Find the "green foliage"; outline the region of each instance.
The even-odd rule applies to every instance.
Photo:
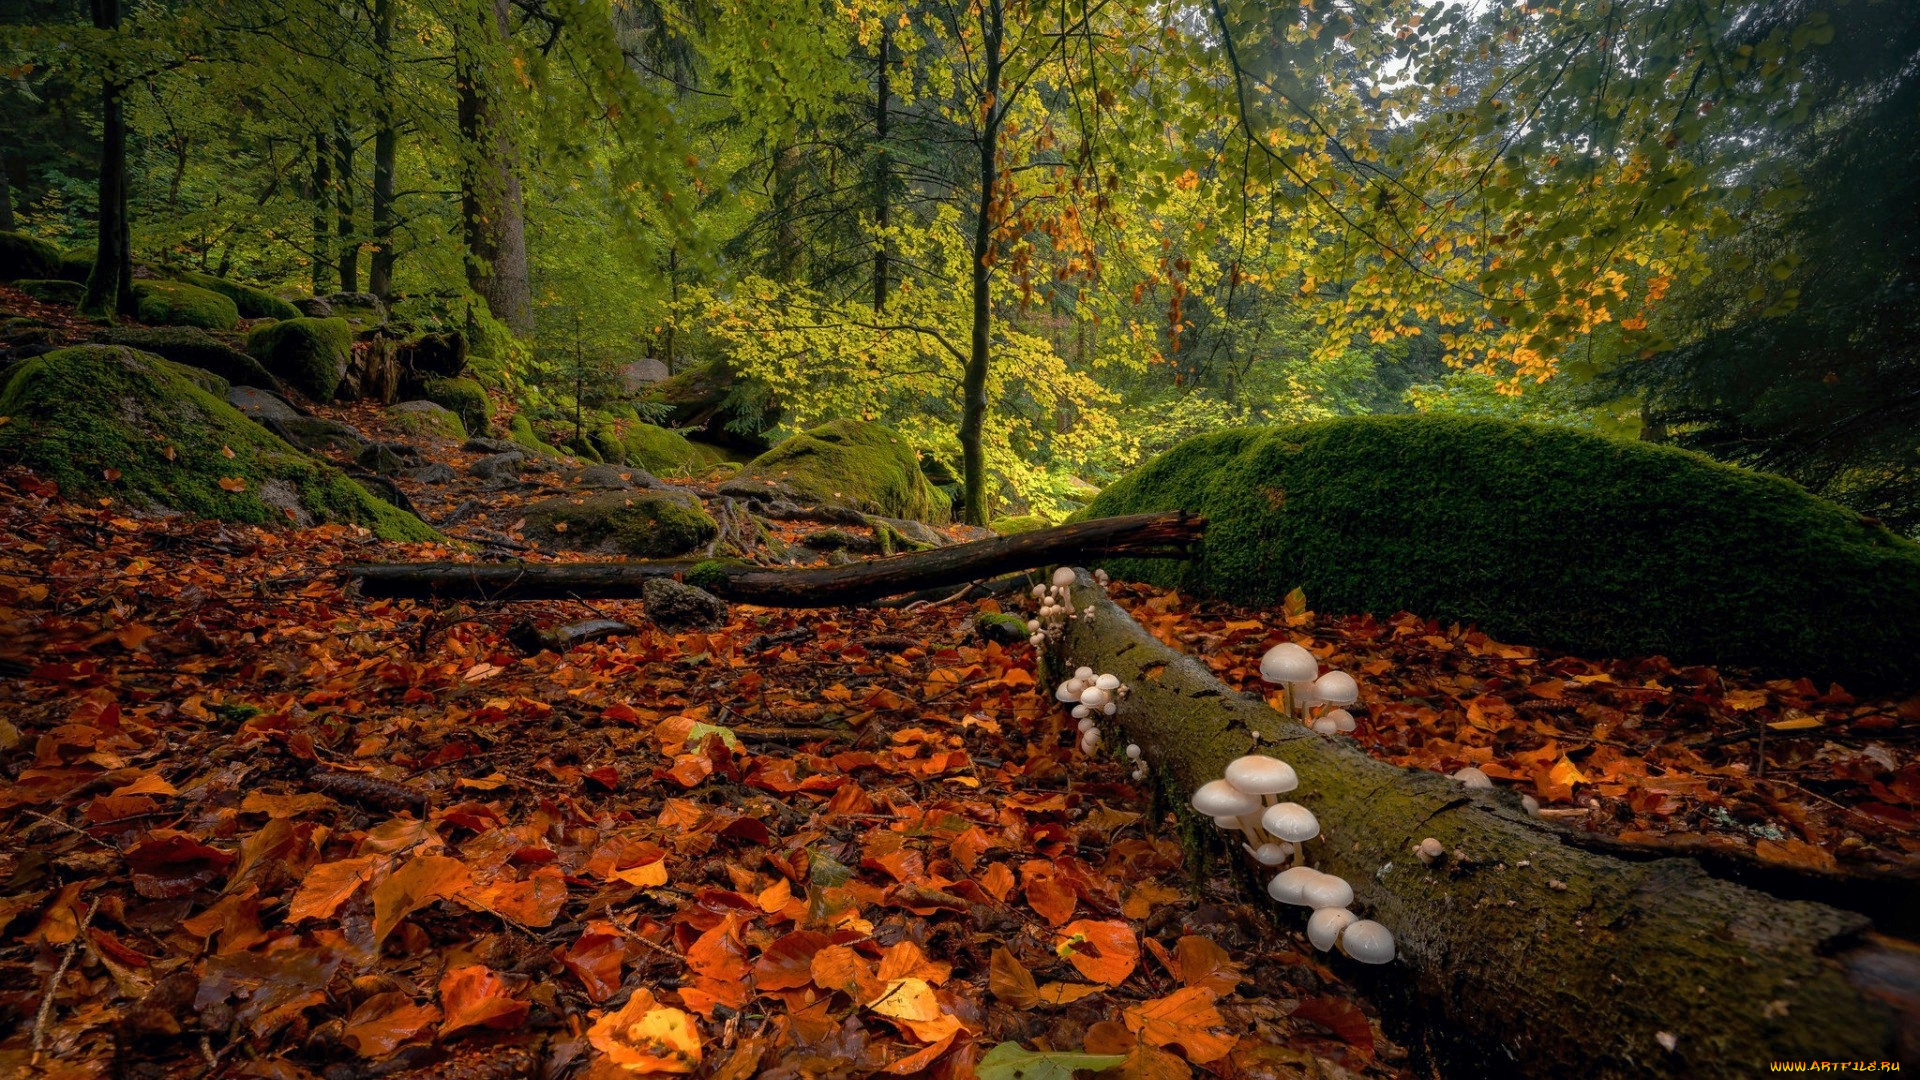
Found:
[[[422,522],[380,500],[334,468],[302,454],[259,427],[195,380],[212,378],[151,355],[116,346],[78,346],[33,358],[14,367],[0,395],[0,414],[14,418],[0,429],[0,460],[21,463],[50,478],[71,494],[108,496],[138,507],[168,508],[207,517],[265,525],[317,520],[358,523],[391,540],[428,540],[438,536]]]
[[[687,474],[708,464],[710,459],[684,437],[668,429],[645,423],[631,423],[619,437],[625,462],[638,465],[658,475],[674,476]]]
[[[277,380],[253,357],[226,344],[205,331],[192,327],[154,327],[116,326],[103,331],[97,339],[107,344],[120,345],[155,354],[173,362],[209,371],[231,384],[273,389]]]
[[[232,300],[242,318],[270,318],[284,320],[299,318],[302,313],[290,303],[264,290],[208,274],[193,272],[183,272],[174,276],[185,283],[223,295]]]
[[[239,311],[232,300],[215,292],[183,283],[159,280],[136,281],[133,289],[137,304],[137,314],[141,322],[153,325],[181,325],[221,331],[232,330],[239,319]]]
[[[525,533],[576,550],[600,550],[638,557],[669,557],[683,555],[706,544],[718,533],[718,524],[697,505],[663,493],[617,491],[590,496],[582,500],[552,499],[525,508]]]
[[[425,398],[455,413],[469,433],[481,436],[490,430],[492,419],[492,403],[484,387],[474,380],[466,378],[433,378],[426,382],[423,392]]]
[[[1103,1072],[1118,1067],[1127,1061],[1127,1055],[1107,1055],[1062,1051],[1028,1051],[1015,1042],[1003,1042],[991,1048],[975,1065],[975,1073],[982,1080],[1073,1080],[1077,1071]]]
[[[95,250],[88,248],[75,248],[63,251],[60,255],[57,276],[62,279],[84,284],[90,275],[96,256]]]
[[[1920,547],[1782,480],[1715,463],[1694,453],[1548,427],[1482,418],[1374,417],[1225,432],[1193,439],[1109,487],[1082,513],[1088,517],[1185,508],[1210,520],[1203,552],[1191,563],[1139,560],[1108,563],[1113,573],[1245,601],[1271,604],[1297,585],[1321,611],[1387,613],[1405,609],[1428,618],[1472,622],[1496,637],[1602,655],[1666,654],[1676,660],[1732,664],[1881,685],[1913,680],[1920,647]]]
[[[59,276],[60,252],[56,246],[37,237],[21,232],[0,232],[0,280],[11,281],[23,279],[45,279]]]
[[[909,442],[897,432],[875,422],[836,420],[793,436],[746,465],[720,489],[735,495],[776,495],[802,502],[846,506],[872,513],[944,524],[950,517],[948,498],[927,482]]]
[[[24,279],[13,282],[14,286],[31,297],[49,303],[77,307],[86,292],[83,283],[59,279]]]
[[[1005,645],[1011,645],[1028,639],[1030,633],[1025,619],[1017,615],[995,612],[981,612],[974,620],[975,631],[985,640]]]
[[[294,389],[319,402],[331,401],[351,359],[352,330],[345,319],[336,318],[297,318],[255,327],[248,335],[247,349],[268,371]]]

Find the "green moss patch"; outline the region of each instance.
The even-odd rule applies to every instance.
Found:
[[[543,501],[526,508],[524,533],[552,545],[572,550],[612,552],[640,557],[669,557],[687,554],[707,544],[717,533],[717,523],[698,506],[664,494],[637,492],[608,492],[578,500],[562,498]]]
[[[1914,684],[1920,673],[1920,547],[1782,479],[1718,464],[1686,451],[1494,419],[1402,416],[1340,419],[1290,427],[1234,430],[1191,439],[1109,487],[1076,517],[1181,509],[1205,514],[1209,523],[1201,554],[1193,561],[1111,560],[1106,566],[1119,576],[1250,602],[1272,603],[1298,585],[1322,611],[1391,613],[1403,609],[1431,618],[1472,622],[1499,638],[1595,655],[1665,654],[1676,661],[1731,664],[1870,685]]]
[[[250,319],[259,318],[292,319],[300,317],[302,313],[290,303],[264,290],[208,274],[193,272],[185,272],[175,275],[178,279],[191,285],[223,295],[233,301],[241,317]]]
[[[438,536],[422,522],[378,499],[341,472],[298,451],[249,420],[175,363],[120,346],[91,345],[69,348],[27,360],[14,367],[0,395],[0,414],[12,417],[0,430],[0,461],[20,463],[57,482],[69,494],[108,495],[137,507],[174,509],[206,517],[265,525],[315,522],[355,522],[393,540],[431,540]]]
[[[709,457],[683,436],[669,429],[646,423],[634,422],[626,425],[619,438],[626,463],[638,465],[660,475],[680,475],[703,469]]]
[[[55,245],[26,233],[16,232],[0,232],[0,280],[13,281],[23,279],[45,279],[59,276],[60,251]]]
[[[137,304],[137,315],[140,321],[152,325],[182,325],[222,331],[232,329],[240,319],[239,311],[232,300],[218,293],[182,282],[155,280],[143,280],[134,282],[133,291]]]
[[[988,527],[999,536],[1013,536],[1052,527],[1052,523],[1044,515],[1031,514],[994,519]]]
[[[797,435],[750,462],[720,488],[722,493],[737,496],[785,497],[801,502],[846,506],[866,512],[939,524],[950,520],[949,499],[926,481],[912,447],[896,432],[875,422],[837,420]]]
[[[95,339],[105,344],[120,345],[155,354],[173,362],[203,369],[219,376],[230,384],[273,389],[277,384],[273,376],[254,358],[230,346],[202,330],[192,327],[150,327],[116,326],[101,332]]]
[[[60,252],[58,269],[54,276],[59,278],[84,284],[90,276],[97,253],[91,248],[75,248]]]
[[[317,401],[331,401],[351,360],[352,331],[346,320],[339,318],[295,318],[257,327],[248,336],[247,349],[268,371],[294,389]]]
[[[465,378],[434,378],[426,381],[423,392],[425,398],[457,414],[469,433],[483,436],[491,427],[492,405],[485,389],[476,380]]]
[[[526,415],[517,413],[511,419],[508,426],[508,438],[515,444],[535,454],[555,458],[566,456],[564,451],[541,440]]]
[[[431,402],[421,400],[397,403],[386,410],[387,417],[398,427],[411,434],[459,440],[466,438],[467,433],[457,413]]]
[[[16,288],[34,298],[47,303],[77,307],[84,297],[85,287],[83,283],[56,278],[43,279],[25,279],[14,282]]]

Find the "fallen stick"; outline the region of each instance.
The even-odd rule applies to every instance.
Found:
[[[84,940],[91,922],[100,904],[100,900],[96,896],[79,922],[74,938],[70,941],[49,981],[36,1014],[31,1036],[31,1055],[30,1064],[37,1065],[42,1057],[46,1030],[60,986]]]
[[[1109,744],[1135,743],[1179,805],[1237,756],[1258,750],[1289,761],[1300,778],[1292,798],[1315,812],[1325,832],[1305,846],[1308,862],[1351,883],[1357,913],[1384,923],[1397,937],[1398,957],[1389,967],[1371,970],[1341,956],[1330,962],[1352,977],[1379,975],[1385,1000],[1405,999],[1403,1015],[1417,1018],[1416,1037],[1460,1075],[1731,1078],[1764,1075],[1770,1061],[1897,1061],[1920,1055],[1920,949],[1872,935],[1868,918],[1824,905],[1775,897],[1710,875],[1693,859],[1623,860],[1566,845],[1553,829],[1526,816],[1512,791],[1472,791],[1447,777],[1377,762],[1343,739],[1326,737],[1217,681],[1203,664],[1161,644],[1082,575],[1072,591],[1072,607],[1095,615],[1071,621],[1058,654],[1065,664],[1115,674],[1131,689],[1113,720],[1125,734]],[[1424,866],[1411,849],[1429,836],[1469,858]],[[1287,906],[1279,917],[1304,929],[1306,909]]]
[[[1058,562],[1092,562],[1107,557],[1181,557],[1203,535],[1205,520],[1178,511],[1091,520],[1013,536],[983,540],[836,567],[776,571],[752,566],[721,566],[714,579],[701,585],[726,600],[776,607],[829,607],[855,604],[916,590],[944,587]],[[679,575],[691,567],[687,562],[516,563],[470,563],[362,564],[343,567],[341,572],[358,581],[362,594],[370,597],[504,601],[580,598],[637,598],[648,578]]]

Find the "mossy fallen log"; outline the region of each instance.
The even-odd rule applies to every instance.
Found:
[[[1625,861],[1563,844],[1552,829],[1526,816],[1512,792],[1469,790],[1447,777],[1377,762],[1343,740],[1325,737],[1218,682],[1203,665],[1157,641],[1083,576],[1073,590],[1074,609],[1094,608],[1093,618],[1073,620],[1059,647],[1064,663],[1113,673],[1132,688],[1113,720],[1143,755],[1178,804],[1234,758],[1256,749],[1289,761],[1301,779],[1293,798],[1315,812],[1325,831],[1306,846],[1309,863],[1352,883],[1357,913],[1387,925],[1397,937],[1399,956],[1389,968],[1369,969],[1337,957],[1353,977],[1380,978],[1382,1000],[1403,1002],[1419,1025],[1412,1035],[1458,1075],[1625,1077],[1747,1077],[1764,1074],[1772,1061],[1910,1061],[1920,1047],[1920,951],[1874,936],[1867,917],[1814,903],[1781,899],[1711,876],[1691,859]],[[1425,866],[1410,849],[1428,836],[1464,856]],[[1284,916],[1305,925],[1305,908],[1288,907]]]

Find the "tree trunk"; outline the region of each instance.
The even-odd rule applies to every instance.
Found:
[[[385,301],[392,295],[394,172],[397,138],[394,119],[392,34],[394,23],[394,0],[376,0],[374,8],[374,38],[376,53],[375,119],[374,154],[370,208],[373,250],[370,257],[368,290]]]
[[[343,125],[334,135],[336,216],[338,244],[338,272],[342,292],[358,292],[358,271],[359,249],[354,220],[354,144],[351,131]]]
[[[16,227],[11,194],[11,186],[5,154],[0,151],[0,231],[14,231]]]
[[[516,169],[515,149],[500,113],[491,69],[496,53],[509,47],[509,0],[492,0],[477,19],[461,20],[456,27],[456,74],[459,128],[464,142],[461,199],[469,287],[485,301],[491,314],[518,336],[529,336],[534,331],[525,243],[521,185]]]
[[[772,196],[775,219],[774,245],[775,277],[785,282],[795,282],[801,274],[802,248],[797,219],[796,199],[801,156],[797,147],[778,147],[773,151]]]
[[[724,599],[769,606],[828,607],[860,603],[924,588],[956,585],[1055,562],[1115,557],[1181,557],[1204,531],[1205,520],[1174,512],[1100,519],[838,567],[792,570],[727,567],[721,580],[700,584]],[[449,563],[355,565],[343,568],[366,596],[510,601],[573,598],[633,598],[641,596],[646,579],[685,572],[690,563],[457,564]]]
[[[84,313],[134,315],[136,308],[133,292],[127,191],[129,180],[126,165],[126,128],[122,99],[123,85],[107,77],[102,83],[102,140],[98,190],[97,217],[98,239],[95,258],[80,308]],[[121,17],[119,0],[92,0],[92,22],[96,29],[118,31]]]
[[[962,521],[984,526],[988,519],[983,439],[986,408],[986,386],[989,367],[990,293],[994,192],[998,178],[997,133],[1006,105],[999,101],[1004,14],[1000,0],[987,0],[980,14],[983,36],[982,122],[980,131],[977,217],[972,249],[972,320],[970,350],[963,377],[963,410],[958,435],[962,450],[964,504]]]
[[[1074,608],[1094,607],[1093,619],[1073,621],[1057,655],[1061,668],[1079,664],[1116,675],[1131,689],[1115,718],[1114,746],[1134,743],[1178,805],[1235,757],[1256,750],[1288,760],[1301,780],[1292,797],[1319,816],[1323,836],[1306,844],[1307,862],[1352,884],[1357,912],[1393,930],[1400,955],[1377,979],[1390,1018],[1418,1018],[1413,1034],[1457,1075],[1624,1077],[1752,1077],[1777,1060],[1890,1060],[1915,1054],[1920,953],[1872,936],[1867,918],[1819,904],[1783,900],[1710,876],[1690,859],[1626,862],[1563,844],[1554,829],[1527,817],[1510,791],[1471,791],[1445,776],[1389,766],[1221,685],[1202,664],[1161,644],[1082,576],[1072,593]],[[1429,868],[1410,851],[1425,837],[1438,838],[1450,854]],[[1304,928],[1306,909],[1286,906],[1276,916],[1289,927]],[[1348,976],[1366,977],[1369,969],[1336,955],[1328,962]]]
[[[872,279],[872,305],[876,314],[884,313],[888,292],[888,243],[885,232],[889,224],[891,175],[887,144],[889,133],[890,80],[892,59],[891,29],[883,30],[879,48],[879,61],[876,82],[876,160],[874,181],[876,238]]]
[[[334,291],[335,263],[326,256],[332,245],[332,230],[329,220],[331,197],[331,154],[325,133],[316,131],[314,138],[312,178],[313,217],[312,289],[315,295],[320,296]]]

